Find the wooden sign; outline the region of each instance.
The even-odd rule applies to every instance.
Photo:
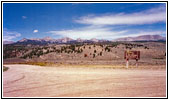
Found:
[[[133,59],[136,60],[136,67],[138,67],[138,61],[140,58],[140,51],[125,51],[124,54],[124,59],[126,59],[126,67],[128,68],[129,59]]]
[[[129,59],[127,60],[132,59],[137,60],[135,59],[139,60],[140,58],[140,51],[125,51],[124,55],[124,59]]]

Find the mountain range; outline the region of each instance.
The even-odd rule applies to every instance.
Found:
[[[10,41],[3,41],[3,44],[13,44],[11,43],[20,44],[45,44],[60,43],[89,43],[104,42],[112,42],[109,40],[100,40],[95,38],[89,39],[91,40],[83,39],[79,38],[75,40],[68,37],[66,37],[59,39],[54,39],[50,37],[45,37],[43,38],[32,38],[30,39],[24,38],[16,42]],[[166,38],[159,35],[143,35],[135,37],[131,37],[119,38],[111,41],[162,41],[160,40],[165,41],[166,39]]]
[[[3,44],[11,44],[16,42],[10,41],[3,41]]]
[[[115,39],[114,41],[159,41],[160,40],[165,41],[166,39],[166,38],[159,35],[140,35],[142,36],[132,37],[127,37]]]

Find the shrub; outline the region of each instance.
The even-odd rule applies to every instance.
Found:
[[[100,56],[102,56],[102,52],[100,52]]]
[[[99,46],[103,48],[103,45],[99,44],[101,45]]]
[[[84,54],[84,57],[87,57],[87,54]]]
[[[96,50],[94,50],[94,53],[96,53]]]
[[[144,48],[145,49],[149,49],[146,45]]]
[[[8,70],[10,68],[3,66],[3,72]]]
[[[93,54],[93,58],[95,58],[95,54]]]
[[[108,49],[108,46],[106,46],[105,51],[111,52],[109,51],[111,51],[109,47]]]

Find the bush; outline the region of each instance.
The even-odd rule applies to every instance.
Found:
[[[94,53],[96,53],[96,50],[94,50]]]
[[[100,56],[102,56],[102,52],[100,52]]]
[[[108,49],[108,46],[106,46],[105,51],[111,52],[109,51],[111,51],[109,47]]]
[[[84,54],[84,57],[87,57],[87,54]]]
[[[9,68],[4,66],[3,67],[3,72],[7,71]]]
[[[95,54],[93,54],[93,58],[95,58]]]
[[[77,46],[74,45],[70,45],[72,46],[67,47],[73,51],[75,51],[75,47]]]
[[[149,49],[146,45],[144,48],[145,49]]]
[[[103,45],[101,43],[100,46],[101,47],[103,48]]]

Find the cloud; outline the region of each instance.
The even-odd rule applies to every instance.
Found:
[[[152,31],[144,30],[145,31],[141,30],[142,31],[138,30],[134,30],[134,33],[133,30],[130,30],[129,33],[125,34],[121,34],[117,37],[119,38],[126,37],[134,37],[142,35],[166,35],[166,31],[162,31],[158,30],[154,31],[150,30]]]
[[[91,15],[80,17],[80,18],[74,21],[81,24],[96,25],[136,25],[147,24],[151,24],[161,22],[165,22],[166,20],[166,6],[162,4],[162,5],[158,6],[160,7],[149,9],[144,11],[133,13],[128,14],[124,13],[120,13],[105,15],[99,16]]]
[[[69,30],[52,31],[46,32],[49,33],[62,37],[69,37],[75,39],[79,38],[86,39],[96,38],[99,39],[106,39],[110,40],[115,39],[121,37],[126,37],[130,36],[130,37],[142,35],[161,35],[166,33],[165,31],[161,31],[157,30],[158,31],[140,30],[135,30],[131,29],[125,30],[121,30],[115,29],[111,27],[95,26],[88,26],[86,27],[85,27]]]
[[[21,36],[21,34],[17,32],[13,31],[9,31],[8,29],[4,29],[3,32],[3,41],[13,41],[13,39],[14,39]]]
[[[26,16],[22,16],[22,19],[26,19],[28,17]]]
[[[51,34],[58,35],[64,37],[69,37],[75,39],[79,38],[86,39],[97,38],[102,39],[104,37],[105,39],[105,35],[115,34],[115,32],[109,31],[112,29],[108,28],[103,27],[105,28],[89,26],[88,27],[84,27],[70,30],[53,31],[49,31],[48,33],[53,33]]]
[[[34,30],[33,33],[37,33],[38,31],[39,30]]]
[[[148,24],[152,24],[154,23],[165,22],[166,20],[166,9],[165,5],[160,5],[159,7],[150,9],[143,11],[135,13],[131,13],[127,14],[125,13],[107,14],[105,16],[105,14],[101,16],[91,15],[80,17],[80,18],[75,20],[76,23],[86,25],[85,27],[76,28],[67,30],[55,30],[47,32],[60,37],[69,37],[75,39],[80,38],[85,39],[89,39],[93,38],[110,40],[123,37],[130,37],[142,35],[166,35],[166,32],[163,30],[158,29],[160,30],[154,29],[156,30],[144,29],[137,29],[137,27],[133,28],[127,28],[127,25],[138,25],[140,26],[138,27],[143,27],[139,25]]]

